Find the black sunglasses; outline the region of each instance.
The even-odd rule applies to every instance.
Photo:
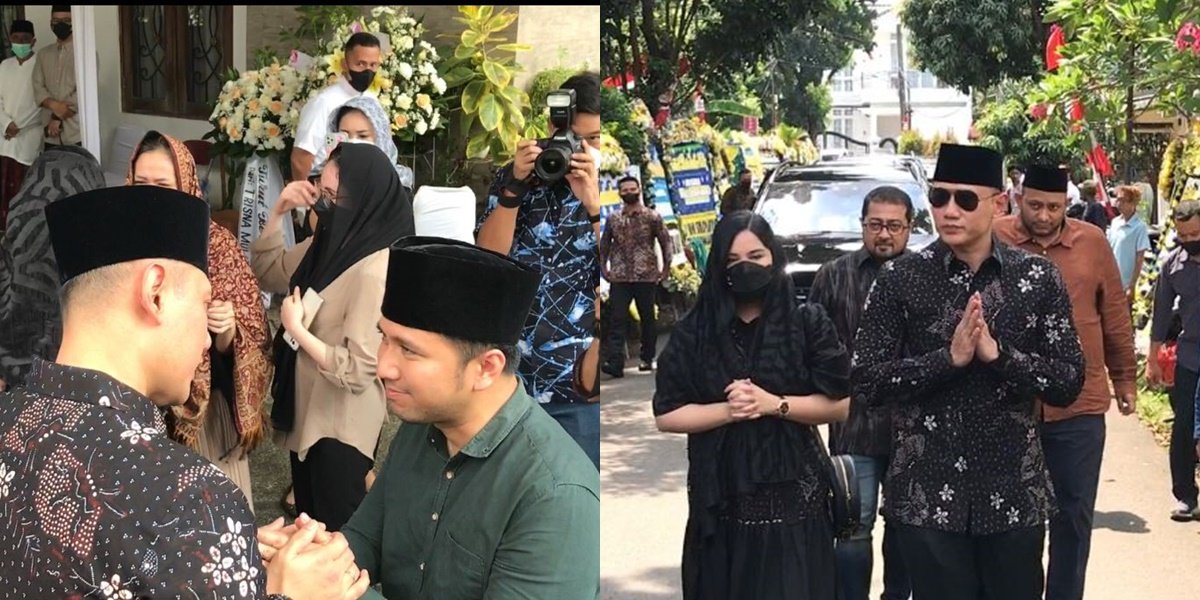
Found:
[[[930,204],[936,208],[941,208],[946,206],[953,197],[956,204],[962,209],[969,212],[976,210],[981,200],[979,196],[974,192],[970,190],[950,190],[934,187],[929,190],[928,195]]]

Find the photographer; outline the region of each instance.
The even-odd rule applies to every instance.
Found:
[[[547,98],[551,109],[550,140],[521,140],[514,161],[499,171],[492,185],[487,208],[476,231],[477,245],[539,268],[545,276],[521,337],[519,372],[532,396],[570,433],[599,468],[600,405],[587,402],[573,383],[576,366],[593,341],[595,290],[599,283],[597,244],[599,236],[599,137],[601,133],[599,75],[584,72],[567,80]]]

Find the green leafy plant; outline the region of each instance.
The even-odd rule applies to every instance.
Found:
[[[464,156],[469,159],[488,157],[497,162],[505,162],[514,155],[517,143],[527,128],[526,112],[529,105],[529,94],[513,85],[513,76],[522,69],[514,60],[513,53],[531,49],[528,45],[512,43],[499,34],[516,20],[517,15],[506,10],[496,12],[493,6],[458,6],[460,16],[454,20],[466,26],[452,55],[438,68],[449,90],[462,90],[458,96],[459,106],[454,109],[460,113],[460,134],[465,141]]]
[[[1025,166],[1036,163],[1079,163],[1084,155],[1083,145],[1085,141],[1081,132],[1070,132],[1061,122],[1052,127],[1033,127],[1025,105],[1021,99],[1013,98],[1005,101],[991,103],[985,107],[976,123],[976,127],[982,136],[980,144],[1003,154],[1010,165]]]
[[[263,47],[255,50],[254,57],[254,61],[257,68],[261,69],[269,66],[274,63],[281,63],[286,64],[286,60],[279,56],[274,49],[267,47]]]
[[[527,89],[531,106],[535,112],[540,111],[544,107],[549,92],[560,88],[562,83],[572,76],[583,70],[569,67],[555,67],[541,71],[534,75],[527,85]]]
[[[919,155],[924,153],[926,149],[926,142],[917,131],[909,130],[901,133],[898,143],[898,154]]]
[[[1176,0],[1056,0],[1046,14],[1046,22],[1057,22],[1063,29],[1066,42],[1060,49],[1061,59],[1059,68],[1045,77],[1038,88],[1027,98],[1028,103],[1042,109],[1046,115],[1034,128],[1068,127],[1110,138],[1106,143],[1123,177],[1132,179],[1140,161],[1134,123],[1144,110],[1160,110],[1167,115],[1200,116],[1200,51],[1188,33],[1200,17],[1200,4]]]
[[[601,88],[601,118],[603,131],[615,138],[626,155],[634,162],[639,164],[644,161],[646,150],[646,136],[644,131],[633,122],[632,115],[632,107],[629,99],[616,89],[605,87]]]
[[[574,69],[567,67],[557,67],[541,71],[535,75],[527,85],[527,89],[529,96],[529,109],[527,115],[526,138],[540,138],[548,136],[549,123],[546,99],[550,91],[560,88],[562,83],[583,69]]]
[[[280,28],[280,40],[285,43],[297,49],[310,53],[316,49],[319,41],[327,37],[340,26],[348,24],[353,20],[361,15],[357,6],[349,5],[300,5],[295,8],[300,23],[293,29]]]

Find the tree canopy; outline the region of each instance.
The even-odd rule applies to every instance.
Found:
[[[1044,47],[1048,29],[1042,19],[1047,0],[906,0],[902,12],[902,22],[910,34],[913,61],[916,66],[933,74],[940,80],[967,92],[972,88],[984,88],[1008,79],[1017,79],[1034,75],[1044,68]]]
[[[768,77],[777,76],[773,88],[782,91],[781,110],[808,124],[822,124],[829,105],[820,89],[825,73],[847,65],[855,49],[870,49],[873,43],[874,0],[615,0],[602,3],[602,69],[606,77],[631,72],[635,77],[635,92],[653,112],[659,105],[659,97],[664,91],[674,88],[673,107],[690,102],[690,92],[698,82],[703,84],[706,98],[744,102],[747,91],[762,98],[763,113],[770,114],[770,99],[763,96]]]

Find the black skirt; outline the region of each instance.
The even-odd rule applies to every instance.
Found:
[[[766,486],[751,497],[744,497],[735,502],[716,520],[714,534],[703,536],[696,518],[690,519],[685,536],[682,566],[683,596],[686,600],[729,600],[742,598],[760,600],[834,600],[835,574],[834,536],[829,518],[821,513],[804,515],[802,493],[786,484]]]

